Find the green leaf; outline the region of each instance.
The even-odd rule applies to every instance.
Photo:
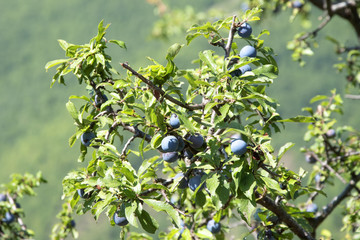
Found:
[[[172,61],[178,53],[183,46],[183,45],[176,43],[172,45],[167,51],[166,59]]]
[[[117,40],[109,40],[110,43],[113,43],[117,45],[122,48],[127,49],[125,43],[125,42]]]
[[[237,202],[238,210],[243,220],[250,224],[251,219],[252,215],[256,208],[256,204],[254,207],[254,204],[249,199],[245,197],[241,197]]]
[[[217,74],[217,65],[214,59],[213,55],[213,51],[209,50],[205,50],[207,51],[201,52],[199,54],[199,58],[209,67],[213,74]]]
[[[125,203],[125,214],[126,218],[132,226],[138,227],[138,224],[136,220],[135,212],[137,209],[137,202],[135,201],[133,201],[129,203]]]
[[[68,62],[71,59],[59,59],[51,61],[50,61],[46,63],[45,67],[46,71],[52,67],[56,66],[57,65]]]
[[[296,117],[285,119],[278,120],[277,122],[293,122],[310,123],[315,122],[314,118],[313,117],[305,116],[296,116]]]
[[[206,179],[206,185],[209,190],[209,192],[212,194],[210,195],[214,195],[216,194],[215,192],[220,183],[218,177],[219,176],[215,174],[214,173],[211,177]]]
[[[314,97],[310,100],[310,104],[314,103],[315,102],[323,100],[328,98],[328,96],[322,95],[318,95]]]
[[[289,142],[287,143],[280,148],[278,155],[278,159],[281,159],[282,157],[286,152],[287,151],[296,144],[293,144],[295,143]]]
[[[260,176],[260,177],[265,183],[268,189],[271,189],[278,193],[285,194],[286,192],[286,191],[281,189],[279,183],[273,179],[263,176]]]
[[[156,220],[152,217],[151,217],[149,213],[144,210],[143,210],[138,218],[138,219],[144,230],[148,232],[153,234],[158,229],[159,225]]]
[[[186,129],[187,129],[191,132],[195,132],[195,129],[193,123],[190,121],[189,116],[185,116],[185,114],[178,114],[178,116],[181,121]]]
[[[65,51],[66,51],[69,46],[70,45],[72,45],[68,43],[64,40],[60,39],[58,39],[59,44],[61,48]]]
[[[162,138],[163,140],[163,135],[159,133],[157,134],[153,137],[152,136],[151,142],[151,144],[150,142],[152,148],[157,149],[161,144]]]
[[[70,101],[69,100],[66,104],[66,107],[72,118],[78,123],[79,123],[79,122],[78,118],[79,114],[74,104]]]
[[[152,199],[144,199],[144,202],[154,209],[154,210],[158,212],[161,211],[165,211],[174,221],[177,226],[180,227],[181,218],[180,217],[177,211],[169,204],[168,203]]]

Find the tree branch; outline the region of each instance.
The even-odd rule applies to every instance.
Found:
[[[358,175],[353,177],[345,188],[338,196],[334,197],[330,203],[324,207],[323,208],[320,214],[312,220],[310,220],[311,224],[315,230],[318,227],[344,199],[349,196],[350,192],[355,188],[358,181],[360,181],[360,174]]]
[[[162,96],[166,99],[179,106],[189,110],[194,110],[201,109],[205,106],[203,104],[199,104],[189,105],[178,100],[165,93],[163,90],[155,85],[149,80],[130,67],[127,63],[121,63],[121,66],[128,70],[134,75],[150,87],[151,89],[156,91]]]
[[[330,15],[326,15],[325,20],[324,18],[324,22],[323,20],[316,29],[303,35],[296,40],[302,41],[308,38],[313,36],[314,37],[316,36],[318,32],[324,28],[327,24],[328,23],[329,23],[332,17]]]
[[[360,19],[357,10],[356,2],[354,0],[350,0],[348,1],[343,1],[339,3],[335,3],[331,5],[331,10],[333,14],[338,16],[348,21],[353,27],[357,35],[358,40],[360,41]],[[313,5],[322,10],[326,11],[326,8],[324,8],[323,0],[309,0]]]
[[[356,95],[346,94],[345,97],[346,98],[354,100],[360,100],[360,95]]]
[[[228,39],[227,43],[224,49],[225,51],[225,59],[229,57],[230,53],[233,40],[234,36],[236,32],[236,28],[235,23],[236,16],[234,14],[232,21],[231,27],[229,32]]]
[[[257,199],[256,202],[265,207],[269,210],[276,214],[278,218],[288,226],[294,234],[295,234],[301,239],[303,239],[314,240],[314,239],[309,232],[308,232],[299,225],[295,219],[291,216],[280,206],[275,203],[272,199],[267,196],[260,195],[256,190],[255,195]]]

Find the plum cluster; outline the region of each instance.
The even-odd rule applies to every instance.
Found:
[[[250,45],[246,45],[241,49],[239,54],[240,58],[248,57],[253,58],[254,58],[258,55],[257,54],[256,48]],[[252,33],[252,29],[251,25],[246,22],[242,24],[241,24],[237,31],[238,35],[243,38],[248,38],[250,37]],[[230,73],[232,77],[239,76],[243,75],[245,72],[252,71],[252,69],[250,65],[248,64],[246,64],[233,71]]]
[[[15,218],[14,214],[10,213],[12,212],[7,211],[5,214],[5,216],[1,219],[0,223],[1,222],[5,224],[10,224],[10,223],[14,222]],[[4,194],[0,194],[0,202],[6,202],[7,200],[7,196]],[[16,204],[17,208],[18,208],[21,206],[18,204]]]

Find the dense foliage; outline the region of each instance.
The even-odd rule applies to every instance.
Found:
[[[277,76],[278,70],[273,51],[261,38],[268,30],[241,37],[237,36],[244,24],[260,19],[255,15],[260,11],[256,8],[246,12],[239,20],[236,16],[201,25],[194,25],[187,36],[187,44],[200,35],[208,39],[210,45],[218,46],[224,50],[224,55],[219,55],[210,50],[202,49],[194,63],[199,67],[192,69],[178,69],[174,59],[183,46],[175,43],[167,50],[165,66],[150,58],[152,65],[135,70],[126,62],[120,64],[127,72],[121,75],[111,64],[111,57],[104,52],[108,44],[114,44],[126,49],[124,41],[105,39],[106,27],[100,22],[97,35],[86,45],[74,45],[63,40],[59,41],[68,58],[52,61],[45,65],[47,69],[59,65],[52,82],[65,83],[65,75],[72,72],[89,91],[90,96],[71,96],[66,106],[77,126],[77,131],[69,140],[71,147],[78,138],[82,141],[79,161],[83,162],[90,155],[87,168],[69,173],[63,182],[64,196],[68,201],[69,208],[81,215],[90,210],[96,219],[104,211],[112,224],[140,227],[153,234],[159,227],[156,219],[149,213],[150,209],[165,212],[172,221],[174,229],[167,233],[160,233],[161,239],[172,239],[176,236],[191,239],[215,237],[221,239],[231,230],[225,223],[234,218],[249,226],[249,234],[256,233],[258,238],[292,239],[294,234],[301,238],[312,239],[319,224],[328,216],[335,204],[329,206],[316,216],[312,201],[322,190],[326,182],[331,181],[331,174],[338,173],[330,158],[344,158],[352,172],[350,179],[357,181],[359,176],[350,156],[357,155],[352,148],[334,150],[334,146],[326,135],[334,123],[328,119],[330,114],[341,102],[340,96],[334,94],[330,102],[320,104],[316,113],[308,107],[309,117],[301,116],[282,120],[276,110],[277,102],[267,95],[265,90]],[[275,153],[271,143],[272,133],[281,131],[282,122],[309,122],[317,128],[310,128],[307,139],[316,138],[316,144],[306,152],[323,166],[317,185],[302,185],[302,179],[306,174],[302,169],[298,174],[280,165],[279,161],[283,155],[293,144],[287,143]],[[128,227],[123,227],[120,237],[145,238],[144,234],[128,232]],[[137,169],[128,158],[133,154],[142,159],[142,165]],[[310,195],[306,203],[294,205],[292,201],[302,195]],[[78,99],[81,104],[78,108],[71,99]],[[350,184],[344,197],[355,187]],[[326,96],[318,96],[312,101],[323,100]],[[252,223],[254,212],[258,223]],[[126,139],[124,132],[133,133]],[[67,214],[64,223],[68,225],[69,219]],[[349,129],[342,129],[339,134]]]
[[[342,229],[348,238],[357,239],[358,217],[358,187],[359,175],[357,166],[359,151],[358,132],[349,126],[338,126],[333,113],[342,113],[342,98],[335,90],[328,96],[316,96],[310,101],[311,107],[304,108],[308,115],[282,120],[279,115],[276,101],[268,95],[268,88],[277,76],[278,68],[273,50],[266,45],[262,37],[270,32],[256,30],[249,36],[241,32],[242,23],[255,24],[257,10],[249,11],[239,17],[218,18],[220,12],[213,9],[205,13],[197,12],[189,6],[183,11],[161,12],[163,20],[155,27],[163,38],[171,34],[177,34],[195,23],[187,37],[187,43],[194,46],[193,39],[203,36],[209,40],[209,47],[202,45],[192,68],[179,68],[177,54],[189,47],[177,43],[171,46],[165,55],[164,65],[149,57],[152,65],[135,70],[135,61],[120,64],[128,71],[117,70],[111,64],[111,58],[117,53],[109,51],[108,45],[117,45],[125,49],[125,42],[105,39],[106,26],[99,24],[98,35],[85,45],[74,45],[61,40],[60,45],[66,52],[66,59],[49,62],[46,68],[60,65],[52,82],[68,83],[73,78],[64,76],[72,71],[89,95],[70,97],[67,107],[77,127],[76,132],[70,139],[70,146],[81,145],[79,161],[87,167],[69,173],[63,182],[65,203],[58,216],[61,221],[53,227],[52,239],[65,239],[69,233],[78,238],[73,215],[87,212],[98,220],[101,213],[105,212],[111,225],[121,225],[121,235],[133,239],[151,239],[145,234],[133,232],[135,226],[153,234],[162,222],[161,216],[168,215],[172,222],[167,232],[161,232],[160,237],[164,239],[181,238],[231,238],[238,225],[247,226],[249,230],[243,237],[251,234],[260,239],[289,239],[296,235],[302,238],[319,237],[318,227],[346,199]],[[265,12],[277,13],[281,9],[290,9],[293,13],[291,21],[300,16],[304,25],[310,24],[311,5],[324,10],[324,20],[315,30],[298,34],[287,47],[294,51],[293,59],[304,65],[304,55],[313,55],[313,49],[318,46],[318,34],[336,16],[350,21],[356,33],[356,7],[353,2],[321,3],[315,1],[269,1],[262,2]],[[296,174],[278,163],[283,155],[294,143],[286,143],[281,149],[274,149],[271,139],[284,133],[282,122],[304,122],[309,124],[305,139],[308,147],[303,149],[306,161],[313,165],[313,172],[307,173],[302,169]],[[16,179],[10,190],[4,186],[2,190],[7,196],[1,203],[1,233],[4,238],[31,238],[33,234],[22,221],[23,213],[16,203],[24,181]],[[336,44],[335,52],[345,57],[334,67],[347,73],[348,87],[358,87],[358,46],[346,46],[337,37],[327,37]],[[328,189],[335,181],[344,184],[333,199]],[[335,230],[320,232],[321,237],[330,239]],[[160,0],[150,0],[160,8],[167,10]],[[250,1],[246,7],[259,5],[257,1]],[[317,207],[320,194],[325,200]],[[215,45],[225,52],[213,51]],[[157,216],[153,210],[165,212]],[[249,57],[242,57],[244,50]]]

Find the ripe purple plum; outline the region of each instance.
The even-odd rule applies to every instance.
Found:
[[[125,218],[127,217],[120,217],[118,213],[115,213],[113,217],[113,219],[116,225],[120,226],[124,226],[128,224],[129,223],[127,219]]]
[[[252,46],[248,45],[244,46],[240,51],[240,57],[256,57],[257,53],[256,49]]]
[[[204,139],[202,135],[198,133],[195,134],[190,136],[189,136],[187,140],[191,143],[190,144],[191,147],[196,149],[201,148],[204,142]]]
[[[175,129],[180,127],[180,120],[178,116],[176,115],[178,114],[171,114],[171,116],[169,122],[170,126]]]
[[[235,154],[240,156],[244,154],[245,152],[246,154],[247,148],[247,143],[241,139],[237,139],[232,141],[230,147],[232,152]]]
[[[201,182],[201,178],[203,174],[198,174],[200,175],[195,175],[195,176],[189,179],[188,184],[189,188],[193,191],[194,191],[200,186],[199,190],[202,190],[205,186],[207,184],[203,183],[200,187]]]
[[[92,141],[95,137],[95,133],[91,132],[84,132],[81,136],[81,141],[84,146],[89,147]]]
[[[161,147],[164,152],[175,152],[178,148],[179,142],[177,138],[174,136],[171,135],[164,137],[161,143]]]
[[[177,159],[178,161],[179,155],[177,152],[165,152],[167,153],[163,153],[162,156],[164,161],[171,163],[176,161]]]
[[[221,228],[221,223],[219,222],[217,222],[213,219],[212,219],[208,221],[207,224],[207,228],[211,233],[215,234],[220,232]]]
[[[245,38],[247,38],[251,36],[252,31],[252,27],[247,23],[243,23],[238,29],[238,33],[240,37]]]

